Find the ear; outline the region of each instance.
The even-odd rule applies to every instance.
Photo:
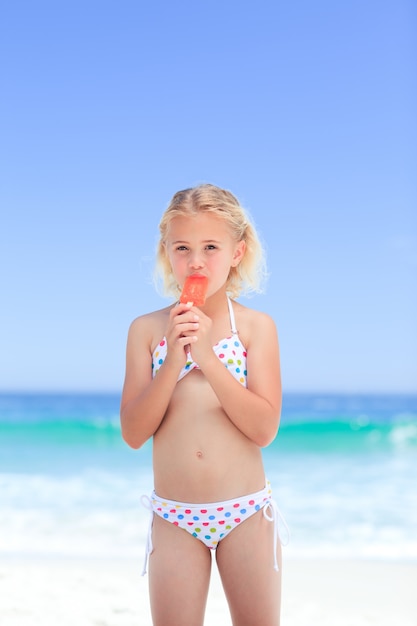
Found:
[[[243,239],[237,243],[237,244],[235,248],[234,255],[233,253],[232,267],[234,267],[238,266],[242,259],[245,253],[246,247],[246,243]]]

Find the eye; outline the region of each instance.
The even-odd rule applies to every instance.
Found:
[[[180,245],[176,247],[176,250],[179,251],[186,251],[189,249],[184,245]]]
[[[218,247],[213,244],[208,244],[206,247],[207,250],[213,250],[218,249],[216,248]]]

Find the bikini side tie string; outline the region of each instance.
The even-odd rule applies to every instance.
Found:
[[[145,576],[147,572],[147,566],[149,555],[153,552],[152,534],[153,516],[154,516],[151,499],[146,495],[142,495],[140,499],[142,506],[150,511],[150,516],[148,526],[144,563],[142,572],[141,576]]]
[[[273,545],[274,559],[274,569],[279,572],[279,568],[277,558],[277,546],[278,538],[283,546],[288,545],[290,535],[288,526],[275,501],[272,499],[263,507],[263,514],[265,518],[269,521],[274,523],[274,541]],[[282,539],[279,527],[280,521],[284,527],[286,532],[286,536],[285,540]]]

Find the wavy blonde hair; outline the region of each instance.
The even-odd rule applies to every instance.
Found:
[[[165,244],[170,223],[175,217],[194,216],[203,212],[212,214],[226,221],[236,242],[244,241],[246,245],[244,256],[238,266],[231,267],[226,285],[226,291],[233,299],[244,293],[254,292],[261,292],[266,275],[265,253],[254,225],[250,220],[247,212],[231,192],[210,184],[203,184],[180,191],[175,194],[162,216],[159,226],[160,238],[157,246],[155,276],[155,281],[158,286],[158,279],[162,279],[164,294],[179,297],[180,289],[173,275]]]

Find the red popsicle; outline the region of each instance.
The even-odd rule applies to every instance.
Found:
[[[180,298],[180,303],[192,303],[196,306],[203,306],[205,302],[206,294],[208,286],[208,280],[206,276],[200,275],[191,275],[186,278]]]

